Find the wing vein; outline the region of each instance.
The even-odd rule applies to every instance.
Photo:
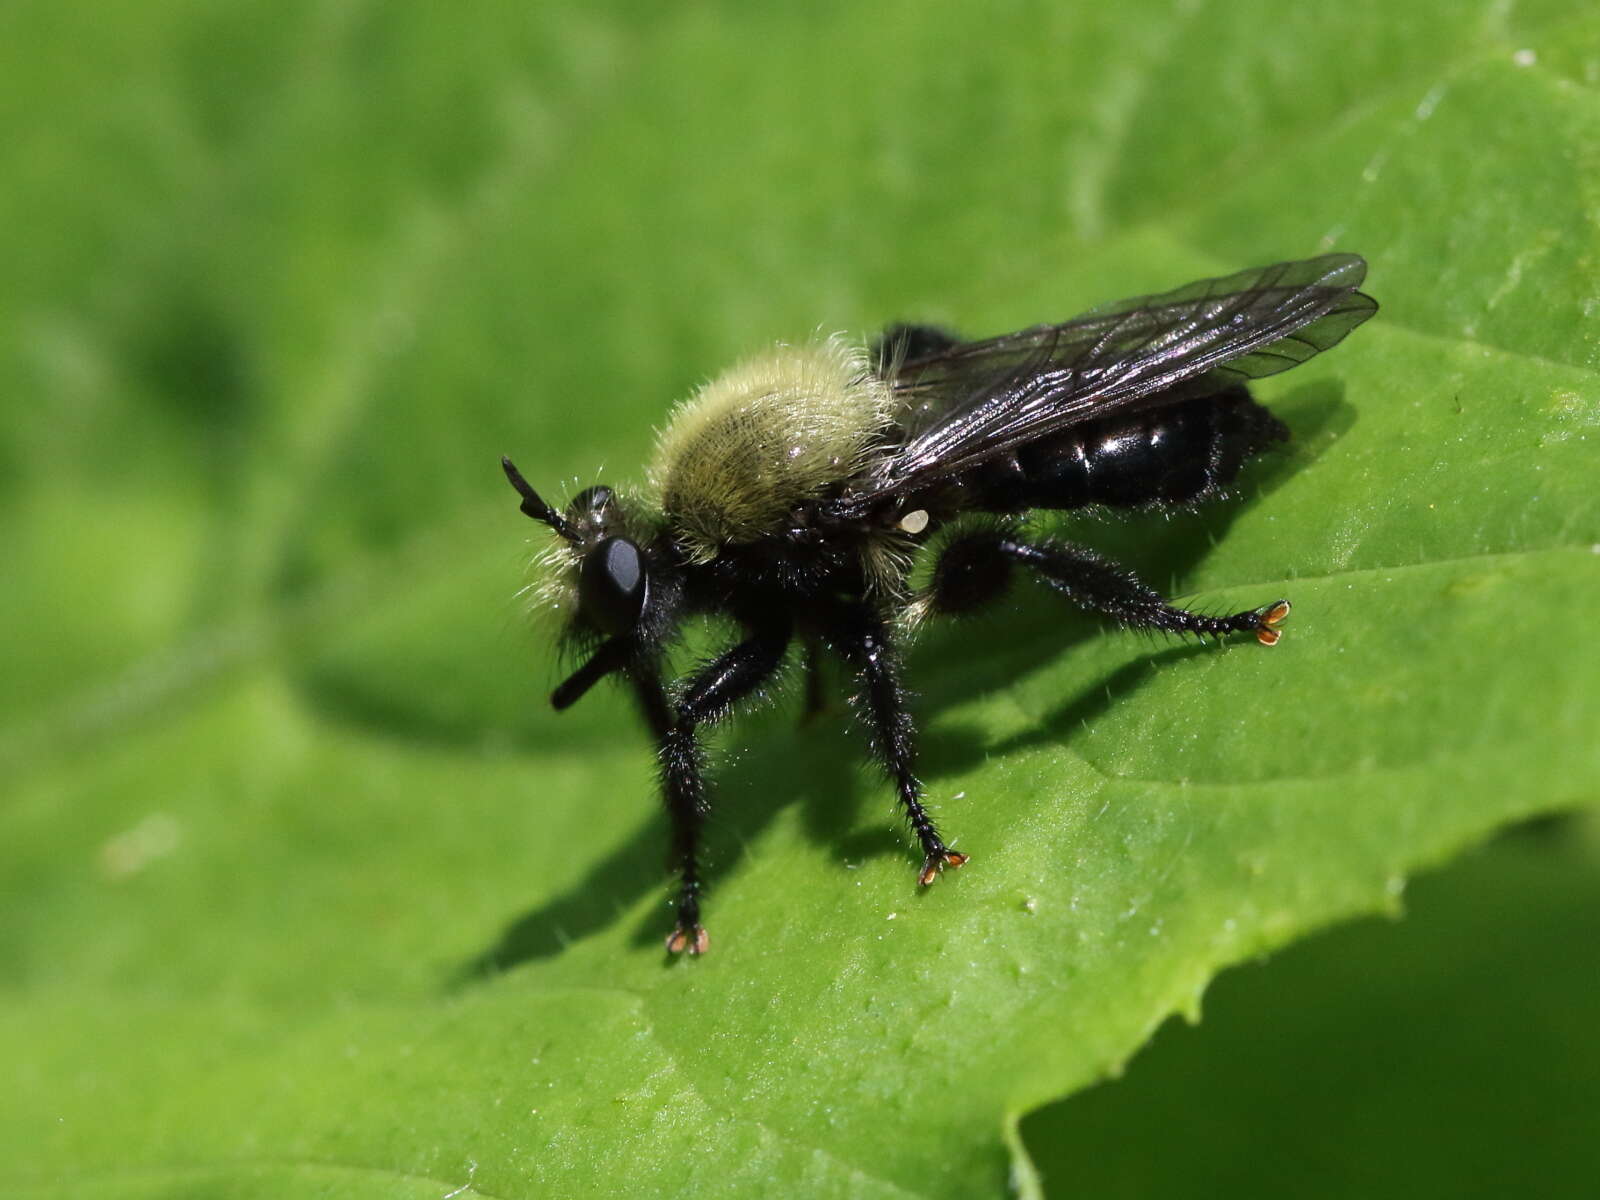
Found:
[[[840,503],[855,509],[937,483],[1029,443],[1120,410],[1159,405],[1214,392],[1291,368],[1333,347],[1377,310],[1376,302],[1358,290],[1366,273],[1365,260],[1354,254],[1334,254],[1279,263],[1189,284],[1168,293],[1137,297],[1097,308],[1072,320],[978,341],[952,342],[901,363],[884,354],[885,372],[904,412],[895,446]]]

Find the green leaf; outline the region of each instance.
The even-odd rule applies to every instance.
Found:
[[[1016,1131],[1023,1114],[1118,1071],[1172,1012],[1192,1015],[1216,973],[1351,915],[1396,910],[1407,878],[1518,819],[1594,801],[1600,779],[1600,673],[1589,633],[1600,588],[1596,240],[1600,38],[1582,5],[1119,5],[1088,13],[1057,5],[526,5],[511,9],[159,1],[138,8],[17,5],[5,15],[0,306],[1,663],[0,803],[0,1053],[14,1081],[0,1107],[0,1191],[27,1196],[546,1195],[970,1196],[1039,1188]],[[544,706],[558,664],[514,601],[531,535],[495,465],[508,452],[541,488],[634,476],[665,408],[707,374],[764,343],[915,316],[983,334],[1070,315],[1097,302],[1329,247],[1364,252],[1383,312],[1335,351],[1258,389],[1297,435],[1233,503],[1172,519],[1079,520],[1072,534],[1216,609],[1294,599],[1284,644],[1222,650],[1109,634],[1033,589],[991,619],[931,633],[910,657],[932,799],[972,864],[922,895],[889,799],[840,712],[797,732],[792,699],[722,736],[707,959],[666,963],[662,832],[647,741],[620,697],[598,694],[559,719]]]

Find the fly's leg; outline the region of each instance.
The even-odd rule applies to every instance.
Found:
[[[666,941],[668,951],[701,954],[708,950],[709,939],[700,921],[700,900],[703,889],[699,858],[699,843],[704,820],[709,811],[704,755],[697,730],[700,725],[717,722],[771,677],[782,663],[791,632],[787,623],[774,623],[761,628],[695,673],[682,686],[675,707],[669,704],[656,679],[636,675],[635,683],[647,718],[656,733],[663,797],[671,829],[671,862],[680,877],[675,928]]]
[[[824,711],[827,703],[823,679],[820,648],[814,639],[808,637],[805,642],[803,659],[804,677],[804,705],[800,719],[801,726],[808,724]]]
[[[1218,618],[1174,607],[1130,571],[1082,546],[1051,540],[1028,542],[1015,537],[1001,539],[998,548],[1009,558],[1031,569],[1053,588],[1079,606],[1103,614],[1126,626],[1169,632],[1219,636],[1230,633],[1251,633],[1264,646],[1276,645],[1283,633],[1279,627],[1290,613],[1290,602],[1283,598],[1262,606]]]
[[[982,606],[1005,590],[1013,565],[1025,566],[1073,603],[1133,628],[1216,636],[1237,632],[1252,633],[1261,645],[1275,645],[1283,634],[1279,627],[1291,612],[1286,599],[1226,616],[1210,616],[1175,607],[1126,568],[1084,547],[1055,539],[1026,540],[1008,531],[984,530],[962,535],[948,545],[935,567],[929,598],[934,613],[963,613]]]
[[[882,619],[864,607],[849,607],[835,615],[827,634],[836,651],[859,673],[864,692],[857,700],[868,727],[874,751],[896,789],[901,808],[925,855],[918,881],[924,886],[932,884],[946,866],[960,867],[969,857],[949,849],[923,803],[923,788],[914,771],[915,731],[899,676],[893,647]]]

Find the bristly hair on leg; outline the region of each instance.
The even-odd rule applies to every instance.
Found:
[[[1102,306],[1076,318],[971,341],[925,324],[891,326],[876,345],[829,339],[777,346],[712,379],[674,411],[659,436],[645,491],[630,497],[597,484],[553,508],[508,461],[501,465],[525,515],[547,528],[554,548],[539,558],[540,581],[524,593],[536,609],[563,618],[564,644],[584,657],[550,695],[557,710],[570,706],[605,678],[627,681],[653,738],[680,891],[668,951],[698,954],[710,945],[700,918],[699,833],[712,802],[702,749],[703,727],[765,699],[795,640],[826,645],[860,681],[854,704],[921,850],[920,887],[967,860],[937,829],[916,770],[915,730],[899,671],[897,640],[930,616],[974,614],[1000,600],[1017,574],[1028,574],[1080,609],[1146,636],[1252,634],[1264,646],[1278,642],[1287,601],[1220,616],[1178,608],[1123,565],[1070,539],[1026,529],[1027,514],[1048,511],[1170,515],[1229,493],[1242,465],[1288,429],[1249,394],[1249,381],[1288,369],[1333,346],[1377,309],[1360,290],[1366,263],[1351,254],[1268,265]],[[669,688],[668,659],[684,642],[685,623],[728,620],[741,639]],[[924,548],[932,560],[926,580],[915,582],[908,558]]]

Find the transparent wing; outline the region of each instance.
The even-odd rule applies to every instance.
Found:
[[[857,504],[922,487],[1069,426],[1154,399],[1161,403],[1220,391],[1240,381],[1268,376],[1293,367],[1336,344],[1377,310],[1376,301],[1358,291],[1367,263],[1357,255],[1339,254],[1246,270],[1226,277],[1199,281],[1165,294],[1139,297],[1103,306],[1063,324],[1042,326],[977,342],[958,342],[884,368],[902,401],[902,441],[851,496]]]

